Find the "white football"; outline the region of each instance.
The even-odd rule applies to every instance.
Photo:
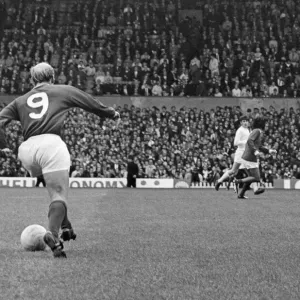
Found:
[[[43,238],[46,232],[46,230],[43,226],[35,224],[29,226],[24,229],[21,235],[20,241],[23,248],[27,251],[41,251],[45,250],[46,246],[45,242],[44,242]]]

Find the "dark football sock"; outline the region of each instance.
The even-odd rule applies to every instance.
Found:
[[[71,223],[68,218],[67,207],[67,206],[64,202],[65,206],[65,216],[62,222],[61,228],[64,229],[71,229],[72,227]]]
[[[233,176],[229,176],[227,184],[227,187],[230,187],[232,180],[233,182],[234,177]]]
[[[251,184],[252,183],[247,182],[245,184],[244,182],[241,192],[240,191],[239,196],[244,196],[246,192]]]
[[[243,173],[244,175],[244,171],[241,169],[239,169],[236,176],[236,179],[240,179],[244,178]]]
[[[55,200],[50,204],[49,209],[48,217],[49,223],[49,229],[55,237],[59,238],[58,237],[59,230],[65,217],[66,208],[65,203],[64,201],[60,200]]]
[[[247,173],[246,175],[244,169],[239,169],[236,176],[236,179],[239,180],[245,177],[247,177]],[[237,188],[242,188],[243,184],[242,182],[238,182],[235,184],[239,187]]]

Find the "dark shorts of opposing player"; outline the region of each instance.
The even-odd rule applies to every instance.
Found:
[[[18,151],[18,157],[22,163],[25,169],[29,172],[32,177],[36,177],[45,174],[57,171],[69,170],[70,166],[70,155],[66,145],[58,135],[50,134],[44,134],[42,135],[34,136],[30,138],[21,144]]]

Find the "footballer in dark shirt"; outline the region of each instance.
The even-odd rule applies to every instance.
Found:
[[[20,121],[23,131],[24,141],[20,146],[18,150],[18,157],[21,161],[23,165],[34,178],[43,174],[51,200],[48,216],[49,222],[48,229],[50,230],[45,234],[44,239],[45,243],[50,247],[53,252],[54,257],[66,257],[63,247],[63,241],[75,240],[76,236],[67,215],[67,206],[66,202],[68,197],[69,181],[70,155],[66,146],[60,137],[61,129],[64,123],[65,113],[70,109],[75,108],[79,108],[103,118],[110,118],[120,122],[120,115],[114,108],[105,106],[90,95],[74,87],[65,85],[54,85],[54,70],[48,63],[40,63],[30,69],[31,79],[34,84],[34,88],[24,95],[17,98],[7,106],[0,113],[0,149],[4,152],[9,152],[5,135],[5,127],[10,121],[15,120]],[[59,239],[59,234],[60,228],[62,232]]]
[[[248,176],[245,178],[236,180],[236,184],[243,183],[243,187],[238,195],[238,198],[246,198],[245,193],[249,188],[252,183],[254,183],[254,194],[259,194],[264,192],[264,188],[260,187],[256,184],[260,182],[259,159],[261,152],[267,154],[267,153],[271,154],[275,154],[277,150],[269,149],[263,146],[263,139],[264,131],[266,120],[262,117],[259,116],[254,119],[252,126],[253,129],[250,134],[248,138],[245,146],[245,150],[242,156],[243,163],[247,171]]]

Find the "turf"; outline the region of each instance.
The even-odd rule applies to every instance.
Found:
[[[102,299],[156,299],[218,299],[259,300],[276,299],[300,299],[299,277],[300,279],[299,194],[295,191],[277,191],[273,190],[247,200],[237,200],[232,192],[208,190],[139,190],[135,189],[81,190],[73,189],[70,194],[69,213],[79,238],[74,242],[65,243],[68,259],[53,259],[51,252],[26,252],[22,250],[19,241],[22,230],[28,225],[36,223],[45,226],[48,206],[47,195],[45,189],[10,189],[2,188],[0,196],[0,226],[1,230],[0,249],[0,299],[20,299],[24,300],[49,299]]]

